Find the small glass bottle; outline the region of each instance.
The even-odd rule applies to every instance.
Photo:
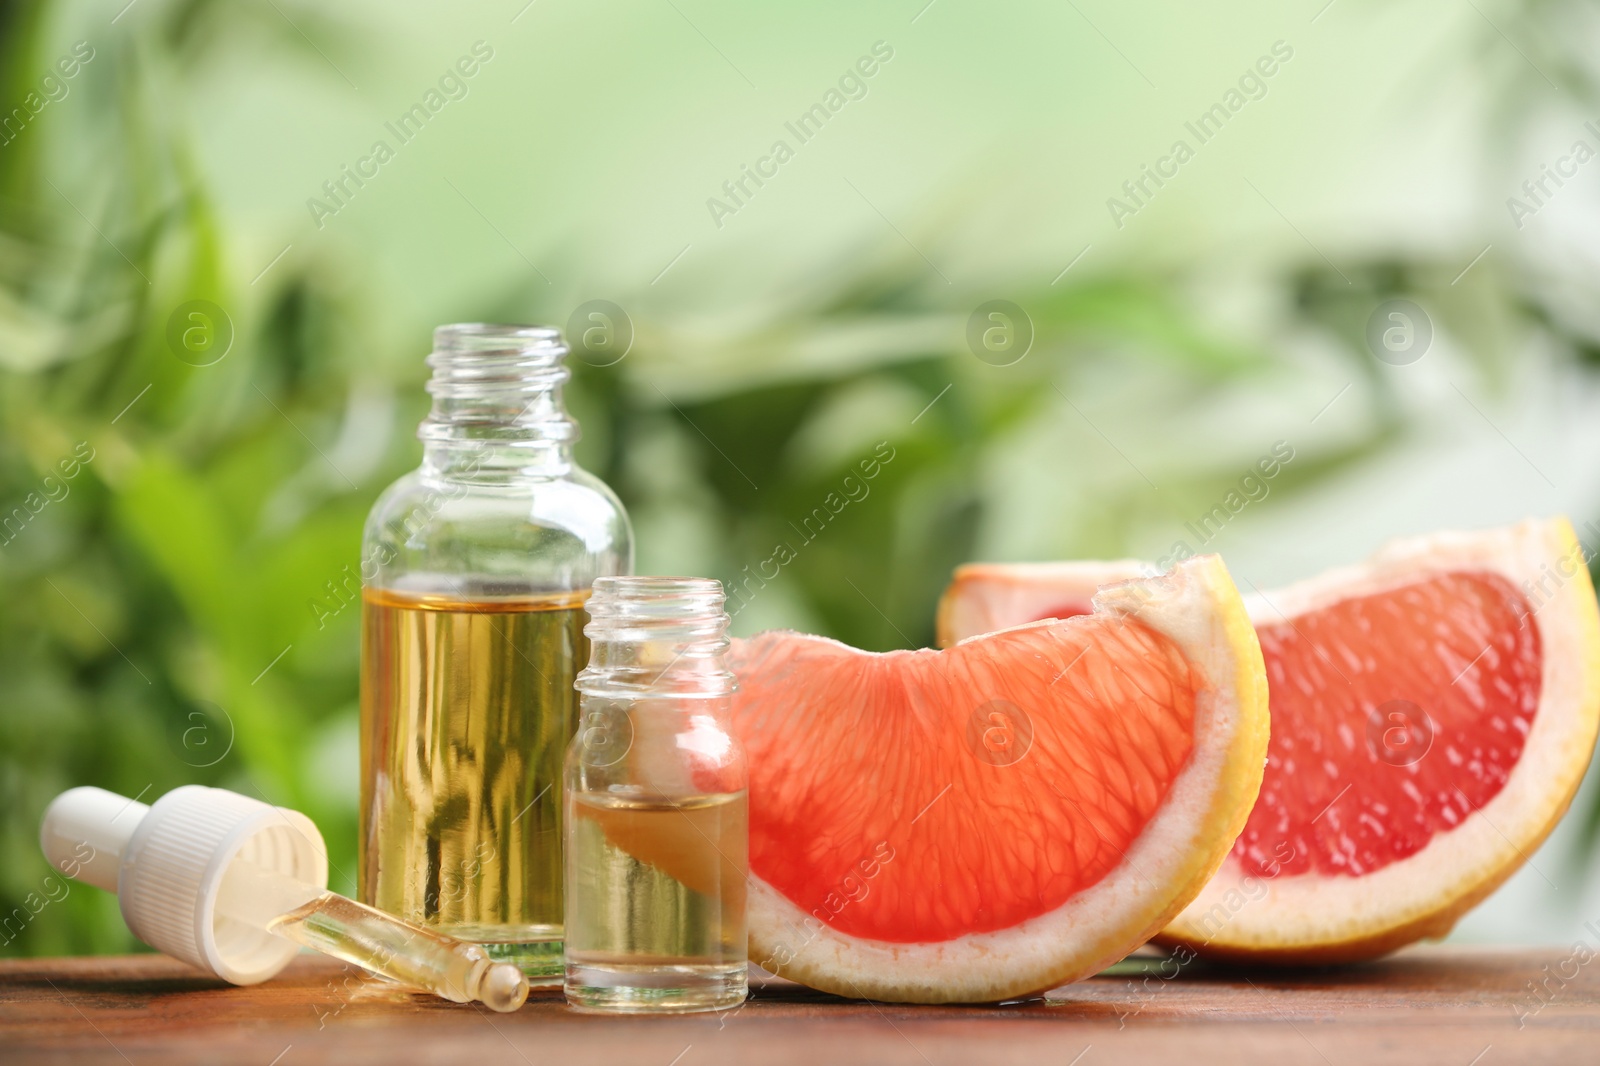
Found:
[[[491,957],[517,963],[537,985],[560,979],[563,927],[560,804],[562,761],[576,722],[575,676],[587,658],[584,604],[594,579],[632,570],[632,540],[628,521],[614,493],[572,460],[578,428],[561,403],[567,348],[555,328],[468,324],[439,327],[434,335],[431,415],[420,425],[423,465],[391,486],[374,505],[366,526],[362,559],[361,766],[359,895],[362,902],[485,948]]]
[[[734,678],[723,662],[728,621],[720,582],[698,578],[621,577],[599,579],[589,602],[591,659],[579,678],[581,724],[565,761],[567,937],[565,991],[569,1003],[581,1010],[651,1013],[725,1009],[744,1001],[747,983],[748,780],[744,751],[725,725]]]

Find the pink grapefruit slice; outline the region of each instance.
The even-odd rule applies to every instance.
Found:
[[[1257,642],[1237,592],[1219,560],[1208,556],[1186,561],[1168,575],[1102,590],[1086,614],[982,636],[948,649],[868,653],[819,637],[776,631],[733,643],[729,658],[740,683],[731,718],[750,762],[750,958],[776,973],[841,995],[907,1002],[987,1002],[1022,996],[1095,973],[1159,932],[1193,897],[1221,863],[1255,798],[1266,748],[1265,681]]]
[[[1219,874],[1160,937],[1216,957],[1291,963],[1334,962],[1372,957],[1421,938],[1445,936],[1460,917],[1526,862],[1567,808],[1590,761],[1600,720],[1600,619],[1582,548],[1567,520],[1561,518],[1479,533],[1443,533],[1393,543],[1366,562],[1245,600],[1262,646],[1269,681],[1272,734],[1265,777],[1254,809]],[[1143,564],[1125,562],[962,567],[940,604],[941,641],[1050,616],[1055,603],[1073,603],[1099,581],[1124,579]]]

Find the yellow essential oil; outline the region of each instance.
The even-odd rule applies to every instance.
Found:
[[[665,975],[665,984],[676,986],[686,974],[708,981],[714,997],[721,978],[733,982],[733,1003],[743,998],[746,969],[746,880],[748,840],[748,794],[743,792],[683,797],[670,800],[578,793],[571,795],[567,815],[571,823],[567,890],[569,897],[583,902],[575,907],[567,935],[567,965],[580,971],[628,974],[635,984]]]
[[[490,957],[515,962],[533,979],[555,980],[561,973],[563,929],[561,798],[562,762],[576,719],[575,675],[588,656],[582,594],[541,597],[457,598],[365,589],[361,689],[362,775],[359,878],[361,900],[399,917],[484,946]]]

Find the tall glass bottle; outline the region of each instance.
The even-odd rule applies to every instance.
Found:
[[[631,571],[632,537],[626,514],[608,486],[575,465],[571,449],[580,432],[561,402],[567,349],[555,328],[467,323],[440,327],[434,335],[431,415],[419,426],[423,465],[384,491],[367,518],[362,559],[361,780],[359,895],[364,903],[484,946],[491,956],[518,963],[535,983],[559,979],[563,941],[561,766],[576,719],[575,675],[587,660],[584,605],[595,578]]]
[[[723,662],[728,622],[721,585],[712,579],[621,576],[597,580],[587,630],[593,653],[577,684],[582,695],[580,727],[566,759],[566,998],[577,1009],[636,1013],[725,1009],[740,1003],[746,995],[746,908],[748,865],[748,775],[743,748],[727,729],[726,717],[735,679]]]

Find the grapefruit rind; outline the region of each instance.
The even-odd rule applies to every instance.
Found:
[[[1372,957],[1419,938],[1446,936],[1458,919],[1526,862],[1566,810],[1587,769],[1600,725],[1600,618],[1581,546],[1568,520],[1556,518],[1483,533],[1443,533],[1391,543],[1362,565],[1331,571],[1271,595],[1247,599],[1254,621],[1265,624],[1295,617],[1343,599],[1380,592],[1434,573],[1485,570],[1504,576],[1520,589],[1535,589],[1531,602],[1543,649],[1540,703],[1522,753],[1501,790],[1454,830],[1436,835],[1423,850],[1361,877],[1249,877],[1233,859],[1158,939],[1216,957],[1295,964],[1348,961]]]
[[[1036,993],[1098,972],[1152,937],[1190,902],[1221,865],[1253,806],[1261,781],[1268,740],[1267,682],[1255,631],[1222,562],[1213,555],[1185,561],[1167,575],[1105,587],[1092,600],[1095,615],[1134,619],[1172,639],[1190,665],[1195,693],[1195,736],[1192,754],[1172,784],[1164,802],[1118,864],[1106,876],[1059,907],[1007,929],[967,935],[945,942],[895,943],[848,936],[815,919],[757,876],[750,878],[750,958],[787,978],[840,995],[891,1001],[928,1003],[993,1002]],[[1077,619],[1036,625],[1082,625]]]

